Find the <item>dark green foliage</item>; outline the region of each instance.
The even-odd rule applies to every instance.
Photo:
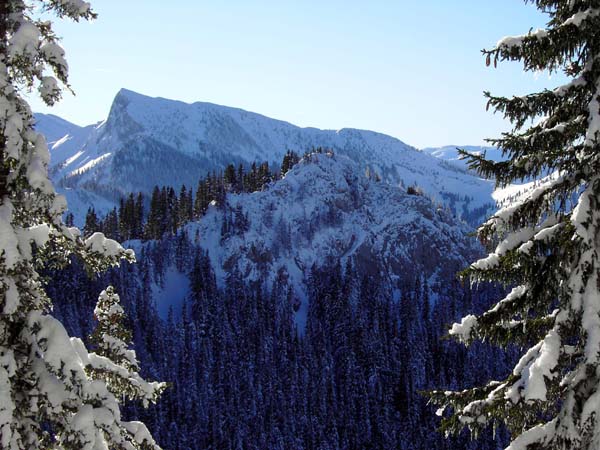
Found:
[[[498,290],[490,288],[470,292],[453,283],[436,287],[436,301],[429,304],[429,288],[423,279],[408,279],[395,283],[385,276],[380,263],[373,261],[373,273],[360,272],[350,260],[344,263],[332,259],[312,268],[307,284],[308,296],[299,314],[295,288],[286,269],[281,269],[269,280],[247,281],[235,266],[219,287],[208,253],[194,245],[181,230],[174,236],[167,234],[159,241],[146,243],[135,266],[126,267],[90,284],[74,266],[49,290],[58,297],[57,312],[76,331],[86,335],[91,326],[89,319],[97,293],[106,283],[111,283],[121,292],[122,305],[130,318],[134,347],[141,361],[141,376],[168,380],[171,384],[153,409],[147,410],[136,404],[127,406],[127,416],[142,419],[165,448],[177,450],[194,448],[253,449],[407,449],[497,450],[489,432],[485,442],[472,445],[464,434],[447,442],[442,435],[427,431],[435,426],[434,411],[417,391],[437,386],[456,388],[463,381],[471,385],[506,371],[512,358],[481,344],[469,355],[459,344],[438,340],[449,320],[454,320],[467,308],[484,309]],[[188,275],[189,290],[182,308],[175,306],[158,314],[153,293],[172,265]],[[63,289],[67,279],[72,289]],[[504,441],[507,434],[499,432]]]
[[[463,154],[481,175],[495,179],[498,187],[525,180],[536,180],[535,184],[478,228],[478,237],[492,252],[489,257],[473,264],[462,275],[474,282],[498,281],[515,289],[491,309],[476,316],[468,316],[450,332],[468,345],[478,339],[505,346],[519,345],[525,355],[511,373],[482,387],[454,392],[436,392],[431,395],[434,402],[453,410],[443,418],[443,429],[454,434],[467,427],[476,435],[486,426],[505,424],[513,435],[512,449],[597,449],[600,445],[597,397],[600,393],[600,341],[597,337],[600,329],[600,58],[600,2],[596,0],[566,1],[530,1],[550,17],[546,29],[533,31],[522,37],[504,38],[491,50],[484,50],[488,64],[506,60],[522,62],[525,71],[563,72],[571,81],[553,90],[507,98],[486,94],[488,106],[501,113],[513,124],[513,130],[488,142],[502,148],[507,160],[500,162],[487,161],[484,156]]]
[[[298,155],[293,151],[292,150],[288,150],[285,155],[282,162],[280,170],[281,175],[284,176],[300,159]]]
[[[94,379],[104,380],[110,392],[121,397],[126,397],[130,400],[141,400],[146,407],[150,402],[155,403],[166,387],[166,383],[148,382],[139,376],[139,365],[135,351],[129,348],[132,338],[132,334],[125,324],[126,316],[124,311],[120,304],[120,299],[113,287],[109,287],[100,293],[98,301],[94,310],[94,318],[96,322],[96,327],[90,338],[95,348],[95,353],[107,360],[96,360],[95,365],[85,368]]]
[[[85,237],[88,237],[96,231],[99,231],[100,229],[99,221],[94,209],[95,208],[89,208],[86,214],[85,223],[82,231]]]
[[[226,168],[223,176],[224,182],[229,189],[234,189],[237,185],[236,173],[235,168],[233,164],[229,164]]]

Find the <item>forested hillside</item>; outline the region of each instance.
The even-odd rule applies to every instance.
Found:
[[[365,177],[348,159],[323,150],[298,157],[289,153],[283,165],[283,175],[255,185],[234,183],[232,173],[200,180],[195,196],[189,190],[155,189],[149,212],[136,213],[136,195],[123,200],[121,209],[87,222],[84,232],[91,235],[93,224],[116,237],[132,237],[138,264],[126,266],[92,282],[77,265],[53,276],[49,291],[56,300],[55,311],[76,335],[88,336],[94,325],[92,310],[98,289],[108,283],[116,287],[129,314],[136,348],[147,376],[172,383],[157,406],[149,412],[133,407],[128,413],[143,418],[164,448],[181,449],[210,448],[303,449],[394,448],[497,449],[490,430],[488,441],[472,443],[467,435],[448,441],[435,431],[438,420],[421,391],[442,385],[452,389],[471,386],[484,379],[505,374],[513,358],[482,344],[470,355],[460,345],[440,339],[450,323],[472,307],[482,311],[501,290],[493,287],[474,289],[461,285],[454,276],[468,257],[480,251],[466,235],[467,229],[416,190],[405,191]],[[387,198],[387,206],[373,198]]]

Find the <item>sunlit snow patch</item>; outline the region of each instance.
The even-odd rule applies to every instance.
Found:
[[[83,153],[83,151],[79,151],[74,155],[69,158],[65,161],[65,166],[68,166],[80,157]]]
[[[60,146],[71,139],[71,137],[68,133],[61,138],[55,142],[54,143],[51,148],[51,150],[53,150]]]
[[[105,159],[109,157],[112,153],[109,152],[104,154],[99,157],[92,160],[88,162],[79,168],[75,170],[70,173],[71,176],[78,175],[83,173],[95,166],[101,162]]]

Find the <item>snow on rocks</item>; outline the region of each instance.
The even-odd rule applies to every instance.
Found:
[[[372,261],[381,258],[387,267],[389,277],[394,280],[424,273],[429,277],[449,277],[466,265],[470,257],[480,251],[475,242],[467,236],[470,228],[457,220],[447,211],[424,196],[408,194],[406,190],[367,178],[358,164],[341,154],[314,153],[293,167],[282,179],[267,186],[263,191],[244,194],[229,194],[225,205],[213,205],[199,222],[187,225],[187,236],[198,235],[198,244],[207,250],[216,271],[217,279],[223,281],[235,267],[250,280],[260,279],[261,271],[274,276],[280,268],[285,268],[295,286],[301,288],[296,293],[299,299],[306,298],[302,288],[309,269],[314,263],[318,266],[331,257],[344,261],[351,258],[357,266],[368,272],[373,270]],[[243,218],[247,225],[243,230],[236,230],[235,216]],[[223,231],[223,222],[232,223],[228,231]],[[432,249],[425,255],[423,248]]]

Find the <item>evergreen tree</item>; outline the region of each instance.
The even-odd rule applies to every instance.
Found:
[[[150,209],[144,231],[145,237],[148,239],[159,239],[164,231],[162,223],[162,216],[165,206],[162,198],[161,191],[158,186],[155,186],[152,193],[150,204]]]
[[[280,173],[282,177],[297,163],[299,162],[299,157],[293,150],[288,150],[284,156],[281,164]]]
[[[246,179],[244,184],[246,188],[247,192],[254,192],[258,190],[258,169],[256,163],[257,162],[253,162],[251,166],[250,170],[246,175]]]
[[[99,220],[93,207],[89,207],[86,214],[85,223],[83,229],[84,236],[87,237],[91,236],[95,232],[100,230]]]
[[[135,352],[127,347],[132,338],[131,333],[125,326],[124,322],[126,318],[125,313],[120,304],[120,299],[113,287],[109,287],[100,293],[94,313],[97,324],[91,338],[96,347],[95,353],[102,358],[92,359],[95,363],[88,369],[94,378],[101,379],[105,381],[108,388],[114,395],[119,396],[125,395],[129,400],[142,400],[145,406],[150,402],[155,402],[160,394],[166,387],[166,383],[148,382],[141,378],[139,374],[139,365]]]
[[[268,162],[264,162],[259,166],[258,170],[257,183],[256,190],[261,190],[268,184],[273,180],[273,176],[270,170]]]
[[[178,205],[179,222],[179,226],[182,226],[189,222],[192,218],[193,210],[193,202],[192,191],[190,188],[189,192],[184,184],[181,188],[180,193]]]
[[[135,228],[136,218],[135,205],[135,201],[133,193],[130,193],[127,199],[121,199],[120,203],[119,214],[119,222],[120,232],[123,240],[129,240],[133,238]]]
[[[73,227],[74,225],[74,216],[72,213],[68,212],[65,216],[65,225],[68,227]]]
[[[201,217],[206,211],[209,203],[208,192],[207,186],[205,180],[200,180],[197,187],[193,210],[194,218],[197,219]]]
[[[144,199],[143,195],[140,191],[136,197],[134,213],[135,219],[132,239],[140,239],[143,233],[144,211]]]
[[[120,292],[123,308],[130,312],[134,346],[141,363],[139,372],[144,378],[170,380],[173,384],[152,408],[145,409],[136,401],[120,405],[128,420],[142,420],[163,448],[181,449],[202,448],[335,448],[498,450],[507,437],[499,431],[500,442],[493,442],[490,432],[483,442],[472,443],[464,436],[446,442],[440,434],[422,432],[434,427],[433,409],[425,407],[417,391],[431,386],[458,387],[457,379],[469,384],[505,373],[510,368],[499,350],[491,353],[488,346],[476,345],[470,355],[462,346],[449,340],[438,340],[448,320],[457,318],[469,303],[477,310],[498,292],[490,289],[483,297],[478,289],[469,300],[458,283],[435,282],[436,300],[429,315],[434,335],[431,340],[421,338],[426,323],[424,310],[425,286],[407,275],[403,281],[391,280],[372,265],[347,264],[343,271],[335,258],[327,259],[326,266],[315,267],[307,286],[310,294],[305,332],[297,332],[294,300],[295,281],[282,266],[273,279],[249,280],[235,261],[226,273],[223,287],[218,286],[210,255],[187,240],[183,229],[175,237],[165,234],[161,239],[141,244],[136,265],[126,265],[103,279],[89,281],[81,267],[74,264],[52,276],[47,291],[55,299],[54,312],[79,336],[91,335],[97,323],[90,314],[107,279]],[[172,268],[189,275],[189,291],[182,309],[174,302],[165,322],[158,316],[156,288]],[[398,290],[390,296],[390,282],[397,289],[401,284],[405,299],[397,302]],[[423,371],[423,362],[432,360],[435,370]]]
[[[102,222],[101,231],[108,237],[112,239],[118,240],[121,235],[119,224],[119,219],[118,214],[116,208],[113,208],[107,215]]]
[[[236,172],[235,168],[233,164],[228,164],[225,170],[223,178],[224,178],[224,182],[228,191],[235,190],[237,181],[236,176]]]
[[[244,186],[245,173],[244,166],[240,163],[238,167],[236,181],[237,179],[237,192],[245,192],[245,184]]]
[[[68,66],[50,21],[35,20],[31,14],[41,10],[74,20],[96,18],[89,4],[80,0],[43,1],[4,0],[0,4],[0,218],[0,311],[0,443],[6,449],[66,448],[133,448],[154,447],[152,439],[139,422],[122,422],[118,399],[103,382],[93,379],[84,368],[94,365],[94,355],[89,353],[80,339],[69,337],[62,323],[49,313],[52,306],[39,271],[42,267],[55,267],[67,264],[72,256],[79,256],[91,274],[118,264],[122,259],[134,261],[133,252],[95,232],[84,240],[77,229],[65,227],[61,218],[67,206],[64,198],[56,194],[47,174],[49,154],[45,139],[34,130],[34,120],[29,106],[20,93],[36,88],[46,105],[51,105],[61,98],[61,84],[67,86]]]
[[[90,357],[90,362],[85,369],[93,379],[104,381],[109,392],[118,399],[124,396],[130,400],[140,400],[146,408],[150,402],[155,403],[158,397],[166,387],[166,383],[148,382],[139,375],[139,366],[135,352],[127,347],[131,339],[131,333],[124,325],[125,314],[123,309],[120,305],[120,300],[113,287],[109,286],[106,290],[100,293],[94,313],[97,322],[97,326],[91,338],[96,347],[95,357]],[[117,439],[110,433],[105,432],[109,447],[126,448],[133,444],[134,448],[151,449],[158,448],[145,425],[140,422],[122,422]]]
[[[514,130],[489,142],[501,148],[508,159],[502,162],[487,161],[484,157],[465,154],[470,160],[470,165],[485,176],[495,177],[498,187],[526,179],[536,179],[535,185],[512,204],[500,210],[479,228],[478,237],[494,251],[472,265],[463,274],[475,282],[498,281],[514,287],[507,296],[482,315],[469,315],[453,326],[449,333],[466,343],[481,339],[506,346],[514,343],[529,349],[506,378],[475,389],[449,393],[433,393],[433,401],[454,410],[442,423],[447,432],[459,432],[465,425],[475,434],[488,425],[506,424],[513,435],[510,449],[600,449],[599,399],[600,395],[600,27],[600,1],[536,0],[536,7],[549,16],[548,28],[531,31],[525,36],[503,38],[492,50],[484,51],[488,63],[506,60],[522,61],[525,71],[563,72],[571,81],[555,89],[512,98],[496,97],[486,92],[489,105],[506,116],[514,126]],[[534,125],[528,125],[530,119],[539,119]]]

